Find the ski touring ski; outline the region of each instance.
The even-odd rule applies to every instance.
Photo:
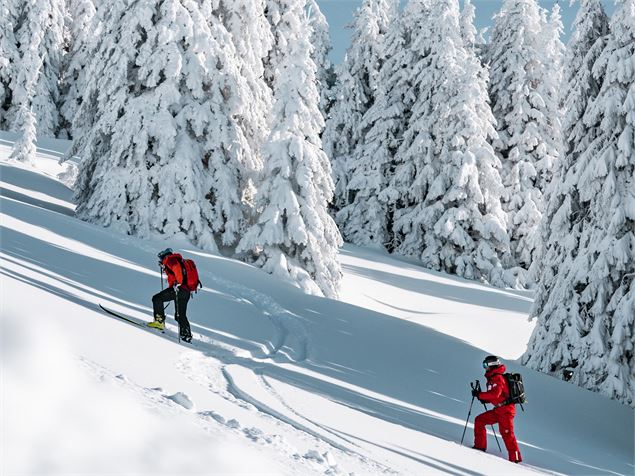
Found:
[[[148,328],[147,323],[142,323],[138,321],[132,319],[115,312],[107,308],[106,308],[100,304],[98,304],[99,306],[102,310],[110,315],[132,324],[140,327],[146,329],[153,329],[149,327]],[[165,333],[165,331],[160,331],[161,333]]]
[[[146,321],[139,320],[125,316],[109,309],[100,304],[98,304],[101,310],[110,315],[128,323],[137,326],[150,332],[154,333],[159,330],[148,326]],[[176,337],[177,342],[187,347],[194,347],[193,342],[184,340],[180,338],[178,331],[177,330]],[[165,329],[158,331],[166,336],[172,336],[172,332],[167,333]]]

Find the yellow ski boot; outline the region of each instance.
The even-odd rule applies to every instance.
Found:
[[[165,316],[163,316],[158,314],[154,316],[154,321],[151,322],[146,325],[149,327],[154,328],[163,331],[165,328]]]

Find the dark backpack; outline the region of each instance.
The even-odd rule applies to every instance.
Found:
[[[183,259],[181,263],[182,268],[183,272],[183,284],[191,291],[196,292],[199,286],[202,287],[202,284],[199,279],[199,275],[195,264],[193,260],[189,259]]]
[[[503,376],[507,382],[509,392],[509,396],[505,403],[506,404],[510,404],[512,403],[521,405],[527,402],[525,395],[524,385],[521,374],[517,373],[504,373]]]

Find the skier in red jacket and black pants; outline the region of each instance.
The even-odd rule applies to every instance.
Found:
[[[180,338],[186,342],[191,342],[192,336],[189,322],[186,315],[187,307],[191,292],[196,291],[188,288],[185,282],[183,272],[183,259],[181,255],[172,251],[172,249],[168,248],[158,254],[159,263],[163,271],[166,273],[168,281],[168,287],[153,296],[152,298],[154,314],[154,321],[149,323],[148,326],[162,330],[165,328],[165,316],[163,304],[168,301],[175,301],[175,318],[179,325]]]
[[[494,404],[494,408],[479,415],[475,418],[474,433],[474,448],[485,451],[487,445],[486,426],[498,423],[500,432],[508,452],[510,461],[518,463],[522,461],[518,445],[514,433],[514,418],[516,413],[515,404],[511,403],[505,403],[509,397],[509,391],[507,381],[503,375],[506,371],[505,367],[496,356],[487,356],[483,362],[483,366],[486,370],[484,375],[487,379],[487,391],[483,392],[476,389],[471,393],[482,402]]]

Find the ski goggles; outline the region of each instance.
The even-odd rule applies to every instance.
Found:
[[[490,367],[498,366],[502,365],[501,364],[499,360],[495,361],[489,362],[483,362],[483,368],[486,369]]]

